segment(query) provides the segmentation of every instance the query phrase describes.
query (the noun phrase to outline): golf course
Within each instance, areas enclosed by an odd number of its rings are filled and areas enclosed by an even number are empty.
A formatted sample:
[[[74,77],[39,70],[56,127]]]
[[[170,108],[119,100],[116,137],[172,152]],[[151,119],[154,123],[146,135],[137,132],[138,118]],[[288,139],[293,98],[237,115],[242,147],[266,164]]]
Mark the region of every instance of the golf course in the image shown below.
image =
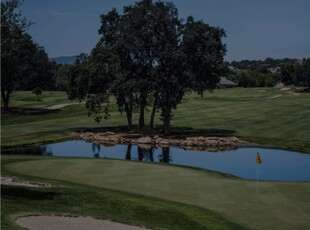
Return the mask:
[[[120,0],[110,1],[87,1],[83,0],[45,1],[3,0],[1,4],[1,128],[0,132],[1,198],[1,230],[240,230],[310,230],[310,84],[309,1],[243,1]]]
[[[294,88],[239,88],[237,89],[228,89],[216,90],[212,93],[205,92],[204,97],[194,94],[188,94],[175,112],[172,122],[172,134],[221,135],[236,136],[241,139],[262,145],[293,149],[310,152],[309,130],[310,122],[310,94]],[[8,115],[2,115],[2,146],[7,147],[20,145],[53,142],[64,139],[70,139],[72,131],[99,130],[106,127],[111,130],[126,126],[126,116],[119,113],[116,106],[111,104],[110,119],[96,123],[92,117],[88,117],[84,103],[78,104],[69,100],[65,92],[43,92],[41,101],[36,101],[36,96],[28,92],[17,92],[12,95],[12,106],[20,109]],[[68,105],[60,109],[48,110],[44,109],[51,106],[64,104]],[[155,125],[160,126],[159,114],[155,115]],[[133,114],[134,125],[138,119],[138,114]],[[149,110],[146,114],[146,120],[149,116]],[[195,110],[195,116],[192,115]]]
[[[163,164],[126,161],[107,159],[11,155],[1,155],[1,175],[19,178],[23,180],[37,181],[51,184],[51,187],[20,187],[8,185],[1,185],[2,214],[1,218],[2,229],[20,229],[15,222],[16,217],[31,215],[51,215],[90,216],[100,219],[106,219],[131,225],[142,226],[152,229],[307,229],[310,224],[310,182],[281,182],[248,180],[217,172]],[[193,94],[187,95],[181,105],[177,108],[172,124],[173,135],[235,136],[241,139],[264,146],[309,152],[310,121],[310,95],[293,88],[257,88],[251,89],[240,88],[215,90],[212,94],[206,93],[202,98]],[[78,131],[123,130],[126,123],[124,118],[111,103],[111,118],[98,124],[92,117],[88,117],[84,103],[77,104],[68,100],[64,92],[44,92],[39,102],[31,92],[24,91],[13,94],[11,112],[2,116],[1,147],[16,149],[23,145],[30,145],[55,142],[66,139],[72,139],[71,133]],[[160,120],[156,118],[159,132]],[[193,111],[198,111],[192,116]]]

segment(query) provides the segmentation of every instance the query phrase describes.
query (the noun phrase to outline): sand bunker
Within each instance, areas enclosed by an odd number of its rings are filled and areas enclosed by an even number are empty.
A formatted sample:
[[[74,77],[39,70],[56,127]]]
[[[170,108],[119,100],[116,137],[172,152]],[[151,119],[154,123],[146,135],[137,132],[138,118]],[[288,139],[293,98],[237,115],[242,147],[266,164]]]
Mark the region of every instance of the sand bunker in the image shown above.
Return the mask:
[[[47,183],[43,183],[31,181],[28,181],[16,178],[17,177],[5,177],[1,176],[1,184],[4,185],[22,186],[31,187],[50,187],[51,185]]]
[[[29,216],[25,217],[17,218],[16,223],[21,226],[30,230],[43,230],[41,229],[48,230],[84,230],[88,229],[95,230],[147,230],[146,228],[128,225],[114,222],[106,220],[101,220],[90,217],[76,217],[54,216]]]

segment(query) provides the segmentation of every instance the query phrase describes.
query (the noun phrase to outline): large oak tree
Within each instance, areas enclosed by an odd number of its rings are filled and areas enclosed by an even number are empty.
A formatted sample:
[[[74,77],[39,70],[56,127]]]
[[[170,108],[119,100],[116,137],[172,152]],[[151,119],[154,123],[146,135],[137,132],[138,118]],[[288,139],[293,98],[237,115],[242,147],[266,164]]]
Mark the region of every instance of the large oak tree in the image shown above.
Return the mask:
[[[99,31],[101,38],[91,54],[89,60],[95,74],[90,77],[98,80],[92,80],[93,85],[88,84],[88,88],[96,87],[98,91],[89,92],[93,97],[110,94],[115,95],[120,111],[126,111],[129,128],[132,124],[132,113],[136,108],[139,113],[138,127],[142,129],[145,125],[145,110],[147,106],[151,106],[150,126],[152,129],[156,110],[160,110],[164,133],[169,136],[171,129],[171,120],[173,116],[173,112],[181,102],[186,92],[196,92],[202,95],[205,90],[213,90],[219,80],[219,75],[226,50],[220,39],[226,35],[223,29],[210,26],[202,21],[195,21],[193,17],[189,17],[185,23],[178,16],[178,11],[174,4],[160,1],[143,0],[125,8],[122,15],[114,9],[108,13],[101,16],[101,26]]]

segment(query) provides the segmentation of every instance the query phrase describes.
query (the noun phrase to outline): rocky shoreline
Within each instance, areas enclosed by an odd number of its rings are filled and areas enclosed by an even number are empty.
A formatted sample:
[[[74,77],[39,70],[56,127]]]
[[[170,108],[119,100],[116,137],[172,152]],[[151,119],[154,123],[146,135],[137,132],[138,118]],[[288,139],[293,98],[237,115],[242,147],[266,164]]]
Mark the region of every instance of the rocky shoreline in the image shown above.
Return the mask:
[[[82,133],[74,133],[73,135],[78,138],[85,140],[89,142],[111,146],[118,144],[133,144],[137,145],[142,148],[147,149],[154,147],[158,148],[163,147],[177,147],[182,148],[187,150],[206,151],[214,152],[221,151],[237,149],[238,147],[251,145],[251,143],[241,140],[236,137],[226,137],[204,136],[169,136],[169,137],[157,135],[144,135],[137,133],[123,133],[107,132],[99,133],[87,132]]]

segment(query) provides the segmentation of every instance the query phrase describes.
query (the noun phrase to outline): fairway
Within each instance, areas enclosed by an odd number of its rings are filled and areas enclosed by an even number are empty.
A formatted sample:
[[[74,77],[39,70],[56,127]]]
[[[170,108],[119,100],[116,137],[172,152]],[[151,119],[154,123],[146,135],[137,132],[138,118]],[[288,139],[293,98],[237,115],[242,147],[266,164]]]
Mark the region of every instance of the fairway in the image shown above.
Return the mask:
[[[177,109],[172,122],[172,134],[215,135],[232,135],[248,141],[264,145],[282,147],[310,152],[310,93],[297,93],[295,88],[284,90],[277,88],[235,88],[233,89],[217,89],[211,94],[206,92],[203,97],[193,94],[187,95]],[[71,137],[69,133],[79,130],[104,127],[117,127],[126,125],[126,115],[121,116],[116,107],[111,104],[111,118],[97,124],[92,117],[88,117],[84,104],[67,106],[61,109],[40,114],[19,114],[2,117],[2,131],[1,136],[2,146],[8,146],[55,141]],[[31,92],[15,92],[12,97],[12,105],[27,108],[46,108],[53,105],[71,103],[63,92],[43,92],[42,99],[39,103]],[[160,126],[159,113],[155,119],[155,125]],[[134,114],[134,123],[137,123],[138,114]],[[146,119],[149,119],[149,112],[146,112]]]
[[[310,224],[310,197],[310,182],[301,183],[285,182],[259,182],[257,189],[255,181],[250,181],[228,177],[216,173],[180,167],[156,164],[100,159],[45,158],[41,160],[37,159],[4,165],[4,170],[13,173],[44,179],[57,180],[95,187],[115,190],[168,200],[198,206],[220,214],[229,220],[251,229],[306,229]]]

